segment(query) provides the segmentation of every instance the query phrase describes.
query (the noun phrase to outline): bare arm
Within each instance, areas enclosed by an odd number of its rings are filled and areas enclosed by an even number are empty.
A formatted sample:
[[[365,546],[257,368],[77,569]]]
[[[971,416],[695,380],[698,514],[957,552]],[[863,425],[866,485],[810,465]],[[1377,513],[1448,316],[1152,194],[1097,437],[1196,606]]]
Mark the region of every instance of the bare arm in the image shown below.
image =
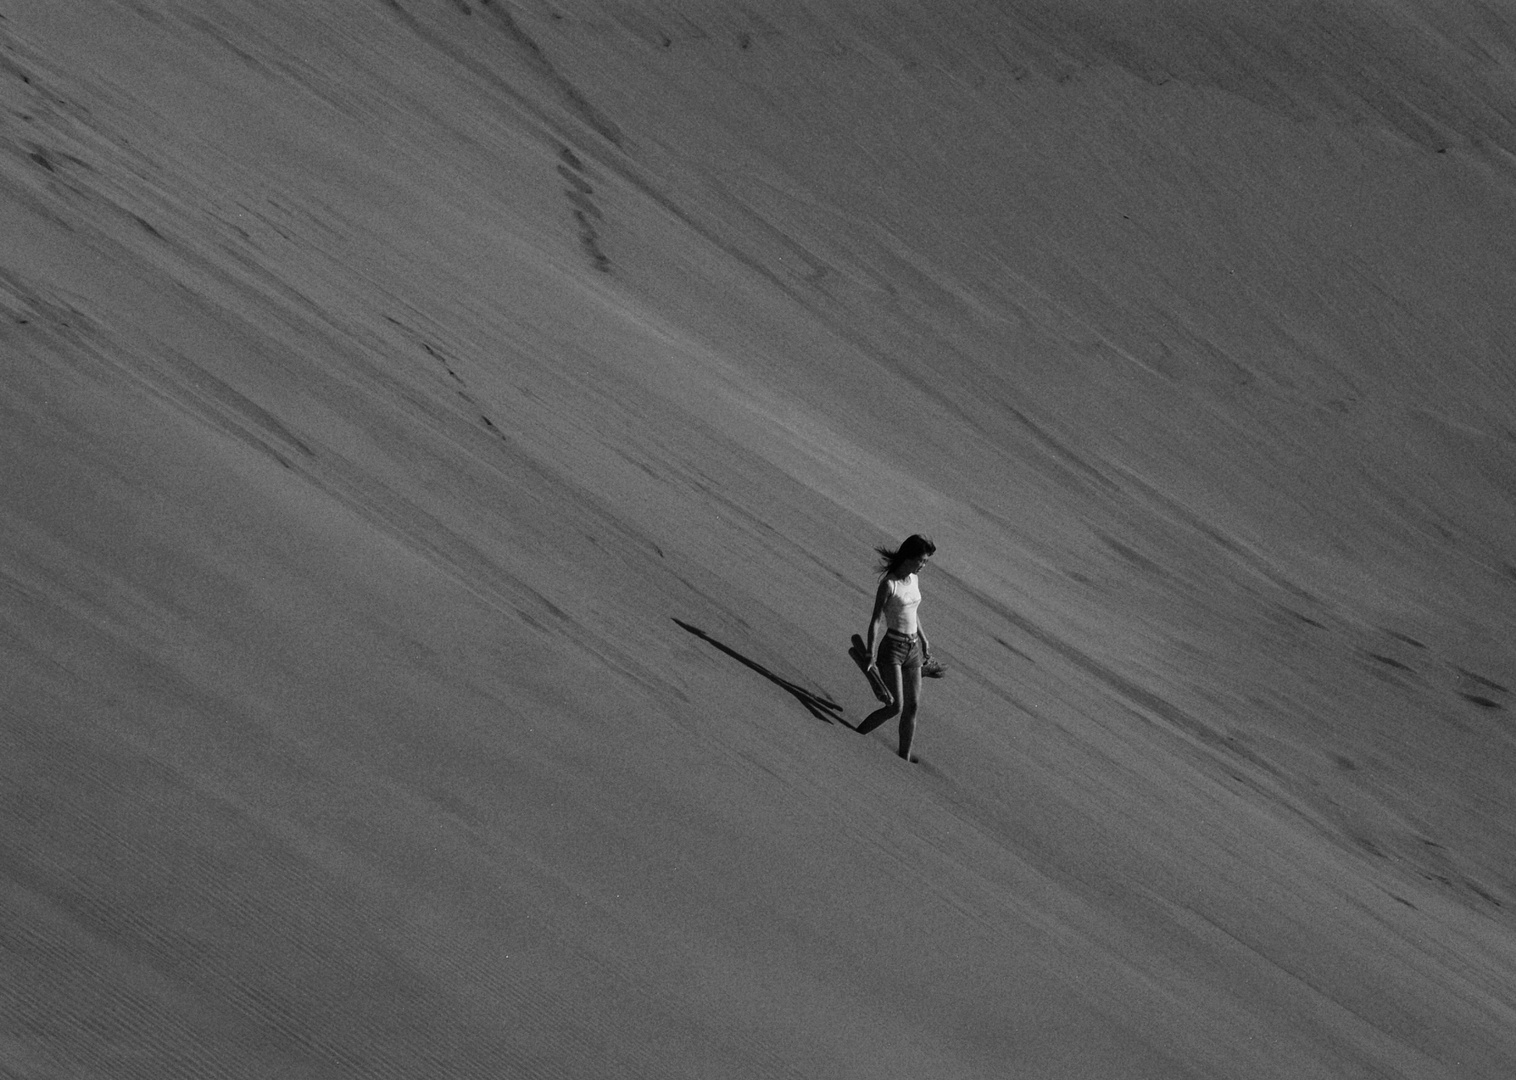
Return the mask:
[[[930,646],[918,615],[917,625],[918,627],[918,633],[922,646],[924,659],[930,659]]]
[[[886,600],[889,594],[887,580],[882,579],[877,590],[873,608],[869,623],[865,650],[870,659],[871,667],[877,663],[877,647],[883,635],[882,633],[885,622],[884,611]]]

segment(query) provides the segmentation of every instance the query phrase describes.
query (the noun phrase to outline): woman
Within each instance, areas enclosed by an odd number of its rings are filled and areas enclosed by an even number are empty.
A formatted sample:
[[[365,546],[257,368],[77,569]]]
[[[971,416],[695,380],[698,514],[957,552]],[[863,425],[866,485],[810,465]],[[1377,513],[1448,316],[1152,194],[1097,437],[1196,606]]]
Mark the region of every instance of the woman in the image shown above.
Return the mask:
[[[930,659],[930,647],[919,622],[918,609],[921,599],[918,576],[936,549],[931,540],[914,533],[895,550],[884,547],[875,548],[880,557],[880,580],[869,625],[866,646],[871,671],[878,671],[894,700],[871,714],[856,728],[859,733],[869,732],[899,714],[899,756],[909,761],[921,684],[923,662]],[[888,627],[881,637],[879,630]]]

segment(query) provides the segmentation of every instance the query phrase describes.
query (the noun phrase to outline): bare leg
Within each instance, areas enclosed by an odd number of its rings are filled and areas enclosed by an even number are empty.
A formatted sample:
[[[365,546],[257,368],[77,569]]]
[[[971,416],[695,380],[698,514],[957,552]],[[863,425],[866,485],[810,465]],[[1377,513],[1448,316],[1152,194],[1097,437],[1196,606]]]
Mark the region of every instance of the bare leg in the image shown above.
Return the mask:
[[[912,761],[910,754],[915,731],[915,723],[921,686],[921,668],[918,664],[901,671],[900,667],[894,669],[903,684],[903,698],[897,693],[897,700],[902,702],[899,725],[899,756]],[[897,688],[902,683],[897,682]]]
[[[902,669],[897,663],[880,667],[880,673],[887,686],[891,690],[893,699],[891,704],[881,706],[862,721],[855,730],[859,733],[867,734],[898,714],[901,708],[902,694]]]

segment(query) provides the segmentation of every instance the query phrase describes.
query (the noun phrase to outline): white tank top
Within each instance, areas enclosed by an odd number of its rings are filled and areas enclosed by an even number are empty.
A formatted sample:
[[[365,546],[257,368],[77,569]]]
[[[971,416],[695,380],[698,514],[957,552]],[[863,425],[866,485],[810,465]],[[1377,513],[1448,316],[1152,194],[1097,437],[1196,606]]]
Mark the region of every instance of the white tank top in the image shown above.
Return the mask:
[[[885,602],[884,611],[887,627],[907,636],[914,636],[918,630],[917,612],[921,599],[917,575],[913,573],[902,579],[886,578],[885,582],[888,592]]]

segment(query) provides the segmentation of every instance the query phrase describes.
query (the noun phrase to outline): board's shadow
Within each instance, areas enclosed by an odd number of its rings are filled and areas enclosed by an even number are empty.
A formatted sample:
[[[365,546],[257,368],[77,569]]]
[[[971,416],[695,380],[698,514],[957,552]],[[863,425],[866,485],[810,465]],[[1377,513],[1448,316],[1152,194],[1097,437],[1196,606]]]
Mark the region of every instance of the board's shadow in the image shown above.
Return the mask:
[[[773,682],[795,698],[816,718],[828,724],[840,721],[841,705],[789,681],[742,655],[698,628],[675,617],[673,621],[683,629],[699,638]]]

